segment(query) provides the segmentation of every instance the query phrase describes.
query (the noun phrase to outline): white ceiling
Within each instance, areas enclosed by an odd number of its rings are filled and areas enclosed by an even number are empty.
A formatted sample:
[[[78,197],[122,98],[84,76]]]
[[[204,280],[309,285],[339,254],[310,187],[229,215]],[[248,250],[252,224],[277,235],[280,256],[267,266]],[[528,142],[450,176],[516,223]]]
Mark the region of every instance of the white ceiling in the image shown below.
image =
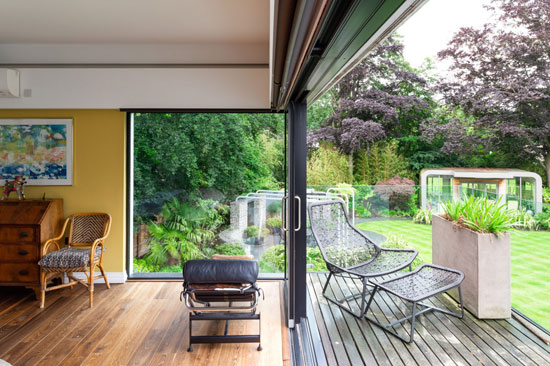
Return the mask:
[[[29,43],[34,44],[49,43],[102,43],[132,43],[265,43],[269,43],[269,0],[0,0],[0,43]]]

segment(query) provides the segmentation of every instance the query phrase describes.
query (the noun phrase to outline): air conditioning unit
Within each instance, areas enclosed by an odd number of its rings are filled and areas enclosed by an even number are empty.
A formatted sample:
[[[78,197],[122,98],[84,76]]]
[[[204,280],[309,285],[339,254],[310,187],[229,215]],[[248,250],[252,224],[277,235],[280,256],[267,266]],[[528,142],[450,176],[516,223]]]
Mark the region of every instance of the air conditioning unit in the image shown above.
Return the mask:
[[[20,97],[20,75],[19,71],[12,69],[0,69],[0,98],[13,97]]]

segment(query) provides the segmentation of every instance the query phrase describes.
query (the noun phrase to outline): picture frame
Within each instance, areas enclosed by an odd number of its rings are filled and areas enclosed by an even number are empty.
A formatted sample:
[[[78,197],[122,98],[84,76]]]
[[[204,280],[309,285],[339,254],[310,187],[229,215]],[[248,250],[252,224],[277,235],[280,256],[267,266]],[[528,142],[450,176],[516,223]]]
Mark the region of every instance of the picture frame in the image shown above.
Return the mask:
[[[0,185],[4,186],[5,180],[14,180],[16,176],[24,176],[28,186],[46,186],[73,185],[73,119],[67,118],[33,118],[31,119],[0,119]]]

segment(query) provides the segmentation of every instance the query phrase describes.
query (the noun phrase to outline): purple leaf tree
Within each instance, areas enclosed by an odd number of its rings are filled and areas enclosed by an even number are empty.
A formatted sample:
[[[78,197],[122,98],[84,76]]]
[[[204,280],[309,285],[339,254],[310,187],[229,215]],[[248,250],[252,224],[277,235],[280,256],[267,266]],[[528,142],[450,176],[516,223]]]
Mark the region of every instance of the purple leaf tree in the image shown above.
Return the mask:
[[[474,146],[484,146],[488,151],[497,148],[522,158],[540,162],[546,172],[547,180],[550,185],[550,0],[493,0],[488,8],[493,14],[492,21],[478,29],[462,27],[446,48],[438,54],[441,59],[450,62],[450,75],[439,87],[447,102],[462,109],[471,118],[467,122],[454,119],[443,125],[432,120],[425,123],[423,134],[429,139],[440,133],[445,135],[446,141],[441,150],[456,153],[467,151]]]
[[[394,37],[390,38],[377,48],[345,77],[339,83],[334,90],[337,105],[334,114],[325,120],[321,128],[309,132],[308,145],[315,148],[321,140],[332,142],[344,153],[349,155],[350,172],[353,176],[353,153],[377,141],[390,138],[398,138],[409,133],[413,130],[418,131],[419,123],[425,119],[431,103],[431,99],[427,81],[416,73],[402,57],[403,46]]]

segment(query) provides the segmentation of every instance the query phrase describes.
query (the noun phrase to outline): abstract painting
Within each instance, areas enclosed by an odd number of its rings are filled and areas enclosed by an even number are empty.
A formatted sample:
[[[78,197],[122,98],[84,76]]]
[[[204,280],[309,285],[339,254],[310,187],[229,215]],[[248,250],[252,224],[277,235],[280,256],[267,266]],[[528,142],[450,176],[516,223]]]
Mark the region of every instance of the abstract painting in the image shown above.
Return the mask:
[[[4,184],[5,180],[13,180],[17,176],[25,176],[28,185],[72,185],[73,145],[73,119],[0,119],[0,185]]]

